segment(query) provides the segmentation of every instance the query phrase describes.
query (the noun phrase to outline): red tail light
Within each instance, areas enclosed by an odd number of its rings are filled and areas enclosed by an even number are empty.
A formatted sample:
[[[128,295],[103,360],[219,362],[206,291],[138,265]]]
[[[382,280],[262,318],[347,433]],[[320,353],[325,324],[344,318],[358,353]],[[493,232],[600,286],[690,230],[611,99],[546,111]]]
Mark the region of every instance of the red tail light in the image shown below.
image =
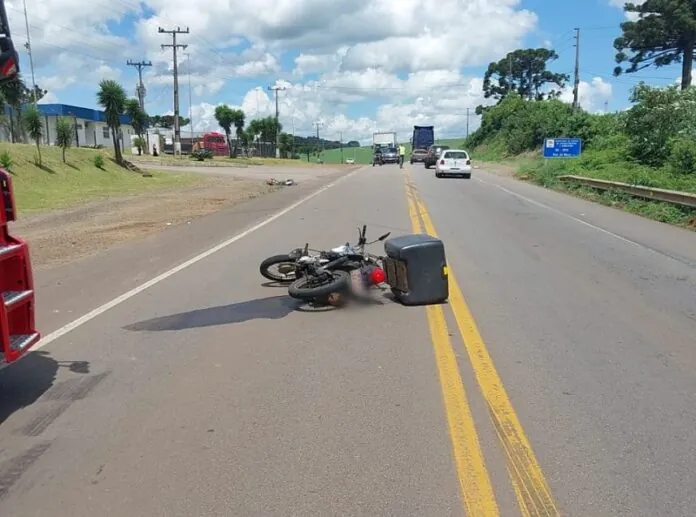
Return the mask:
[[[440,161],[440,165],[444,165],[445,164],[445,160],[443,159],[441,160]]]
[[[17,72],[17,68],[14,60],[11,56],[2,66],[2,68],[0,71],[0,76],[5,77],[9,77],[14,76]]]
[[[386,277],[385,273],[382,268],[376,267],[372,271],[370,275],[370,280],[373,285],[378,285],[386,281]]]

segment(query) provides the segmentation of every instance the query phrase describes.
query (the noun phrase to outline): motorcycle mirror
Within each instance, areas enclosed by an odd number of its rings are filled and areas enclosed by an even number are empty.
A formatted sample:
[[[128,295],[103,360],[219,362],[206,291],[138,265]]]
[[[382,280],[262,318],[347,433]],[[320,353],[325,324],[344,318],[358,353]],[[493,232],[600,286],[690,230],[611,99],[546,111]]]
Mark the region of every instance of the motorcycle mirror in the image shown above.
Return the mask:
[[[362,238],[364,239],[366,235],[366,233],[367,225],[363,225],[362,232]]]
[[[386,239],[390,234],[392,232],[387,232],[387,233],[383,235],[378,238],[378,241],[382,241]]]

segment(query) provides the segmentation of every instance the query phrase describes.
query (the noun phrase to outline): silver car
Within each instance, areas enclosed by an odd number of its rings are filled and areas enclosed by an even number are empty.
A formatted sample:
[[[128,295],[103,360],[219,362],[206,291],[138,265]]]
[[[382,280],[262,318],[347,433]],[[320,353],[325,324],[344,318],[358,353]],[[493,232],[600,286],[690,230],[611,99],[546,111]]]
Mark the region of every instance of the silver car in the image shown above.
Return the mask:
[[[470,157],[466,150],[455,150],[449,149],[443,151],[436,163],[435,174],[437,178],[448,176],[456,176],[467,179],[471,177],[472,167]]]
[[[391,147],[389,148],[382,148],[381,155],[382,163],[398,163],[399,159],[398,149]]]

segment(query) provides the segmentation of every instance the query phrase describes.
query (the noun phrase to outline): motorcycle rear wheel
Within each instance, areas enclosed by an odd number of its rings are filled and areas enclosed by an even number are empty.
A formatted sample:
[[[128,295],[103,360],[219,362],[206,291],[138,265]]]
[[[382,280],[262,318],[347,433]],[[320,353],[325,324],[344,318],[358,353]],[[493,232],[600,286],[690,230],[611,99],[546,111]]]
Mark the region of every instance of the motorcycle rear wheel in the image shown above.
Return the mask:
[[[319,283],[316,277],[308,276],[301,277],[293,282],[288,289],[288,294],[293,298],[305,301],[311,301],[319,298],[323,298],[335,293],[344,291],[348,286],[350,282],[350,274],[344,271],[338,270],[334,270],[330,272],[331,278]]]
[[[282,254],[269,257],[262,261],[259,267],[260,274],[267,279],[275,282],[288,284],[296,280],[296,273],[295,271],[296,265],[295,261],[286,254]],[[281,271],[278,274],[270,269],[274,266],[280,266]],[[287,273],[282,272],[283,270],[287,270]]]

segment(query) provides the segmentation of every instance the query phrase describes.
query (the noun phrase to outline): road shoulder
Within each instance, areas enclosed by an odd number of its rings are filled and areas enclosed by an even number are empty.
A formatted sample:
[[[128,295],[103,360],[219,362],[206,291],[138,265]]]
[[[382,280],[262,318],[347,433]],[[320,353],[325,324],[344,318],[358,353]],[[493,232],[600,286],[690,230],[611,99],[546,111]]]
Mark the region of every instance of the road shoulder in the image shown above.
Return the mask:
[[[238,203],[197,218],[177,218],[185,224],[164,225],[152,233],[119,242],[90,255],[74,260],[37,268],[35,275],[35,287],[37,294],[37,317],[44,335],[60,327],[157,275],[183,262],[239,233],[344,175],[343,171],[308,183],[279,189],[269,194]],[[65,248],[67,242],[55,241],[59,254],[61,247]]]

